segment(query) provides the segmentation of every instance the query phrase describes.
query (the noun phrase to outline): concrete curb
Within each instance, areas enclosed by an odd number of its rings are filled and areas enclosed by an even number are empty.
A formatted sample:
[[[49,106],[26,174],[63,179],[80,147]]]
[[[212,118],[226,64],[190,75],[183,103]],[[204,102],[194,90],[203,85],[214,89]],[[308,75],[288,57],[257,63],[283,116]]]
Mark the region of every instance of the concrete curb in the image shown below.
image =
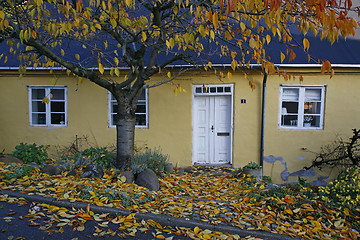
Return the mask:
[[[301,239],[297,238],[263,231],[249,231],[240,229],[236,227],[223,225],[211,225],[201,221],[189,220],[182,218],[178,218],[167,215],[156,214],[148,213],[136,213],[135,218],[142,220],[147,220],[151,219],[155,221],[163,226],[181,227],[192,228],[198,227],[201,229],[208,229],[214,231],[239,235],[241,237],[245,237],[250,236],[257,237],[268,240],[290,240]],[[17,192],[8,190],[1,190],[0,194],[4,194],[12,197],[19,198],[23,198],[27,200],[32,202],[45,203],[50,205],[54,205],[60,207],[80,209],[86,209],[88,203],[84,202],[71,202],[67,200],[57,200],[53,198],[36,195],[31,195],[24,193]],[[109,213],[113,215],[119,214],[126,216],[135,213],[130,210],[107,207],[102,207],[90,204],[90,209],[95,213]]]

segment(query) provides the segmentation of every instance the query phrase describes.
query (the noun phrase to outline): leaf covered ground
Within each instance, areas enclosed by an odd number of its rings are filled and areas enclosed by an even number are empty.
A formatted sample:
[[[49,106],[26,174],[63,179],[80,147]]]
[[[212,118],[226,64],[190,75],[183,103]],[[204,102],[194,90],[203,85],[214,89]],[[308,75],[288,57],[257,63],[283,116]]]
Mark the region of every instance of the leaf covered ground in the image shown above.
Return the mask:
[[[18,178],[5,177],[14,172],[14,168],[10,168],[8,164],[0,164],[0,188],[51,197],[62,200],[89,202],[96,205],[126,209],[130,209],[134,212],[149,212],[157,214],[164,214],[206,222],[210,224],[225,224],[248,230],[261,230],[309,239],[356,239],[360,237],[359,231],[360,209],[358,202],[350,200],[343,204],[331,202],[326,194],[327,188],[312,187],[306,184],[298,184],[271,188],[264,181],[258,181],[250,176],[240,175],[236,176],[231,169],[219,168],[198,168],[194,167],[182,174],[166,174],[160,180],[160,192],[151,192],[145,188],[132,184],[123,183],[114,170],[110,170],[100,179],[81,179],[78,175],[74,177],[65,177],[66,173],[60,176],[48,176],[35,169],[29,176]],[[200,229],[193,229],[189,232],[195,236],[200,234]],[[200,238],[211,238],[211,234],[204,233]],[[88,215],[89,219],[96,220],[94,216]]]

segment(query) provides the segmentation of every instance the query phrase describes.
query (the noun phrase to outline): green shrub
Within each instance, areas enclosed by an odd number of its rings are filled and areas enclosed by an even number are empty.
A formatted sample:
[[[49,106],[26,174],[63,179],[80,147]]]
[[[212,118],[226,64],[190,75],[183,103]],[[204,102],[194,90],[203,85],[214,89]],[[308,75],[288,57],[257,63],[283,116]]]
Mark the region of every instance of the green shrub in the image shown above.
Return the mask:
[[[318,194],[322,201],[329,203],[334,205],[347,207],[352,208],[360,208],[360,167],[352,167],[347,169],[340,173],[338,177],[335,181],[331,182],[325,187],[319,187],[319,191]]]
[[[25,176],[29,176],[30,174],[34,169],[34,167],[26,165],[24,165],[10,164],[7,169],[9,171],[5,173],[5,179],[9,180],[14,178],[16,179],[21,178]]]
[[[105,147],[101,148],[96,148],[90,147],[92,148],[85,149],[85,150],[78,153],[77,154],[75,163],[80,164],[83,162],[86,163],[92,162],[93,163],[101,165],[103,168],[108,169],[114,166],[113,165],[114,160],[112,156]]]
[[[146,151],[139,153],[135,154],[134,158],[134,162],[131,167],[131,169],[135,175],[141,172],[145,169],[147,168],[151,169],[158,175],[159,175],[164,171],[165,167],[167,164],[169,159],[168,155],[166,155],[162,154],[160,149],[158,148],[153,149],[155,150],[147,149]]]
[[[244,168],[253,169],[258,169],[262,167],[260,166],[256,163],[255,162],[251,162],[249,163],[245,166],[244,167]]]
[[[34,162],[39,165],[44,165],[45,161],[49,159],[46,149],[46,147],[42,145],[38,146],[35,143],[31,144],[23,143],[21,143],[15,147],[15,149],[12,154],[15,158],[16,157],[21,160],[25,163],[29,163]]]

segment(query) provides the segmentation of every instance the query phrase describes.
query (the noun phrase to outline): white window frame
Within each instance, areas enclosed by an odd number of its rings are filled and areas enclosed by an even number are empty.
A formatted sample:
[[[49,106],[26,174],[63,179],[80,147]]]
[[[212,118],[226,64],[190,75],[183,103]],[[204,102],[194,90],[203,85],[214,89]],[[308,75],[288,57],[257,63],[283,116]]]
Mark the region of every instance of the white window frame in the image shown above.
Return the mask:
[[[148,91],[148,87],[146,86],[145,85],[143,89],[145,92],[145,100],[138,100],[138,102],[141,101],[145,103],[145,108],[146,124],[144,125],[135,125],[136,128],[148,128],[149,126],[149,104]],[[112,118],[113,120],[112,115],[114,115],[116,114],[112,112],[112,100],[112,96],[111,92],[108,92],[108,124],[109,128],[114,128],[117,126],[113,123]],[[145,115],[142,113],[136,113],[136,115]]]
[[[67,87],[65,86],[52,86],[34,85],[30,85],[32,86],[28,86],[29,108],[29,120],[30,126],[39,127],[67,127],[68,123],[67,102]],[[34,89],[44,89],[45,91],[45,97],[49,98],[49,103],[44,103],[45,105],[45,111],[46,119],[45,124],[39,124],[33,123],[32,115],[35,113],[32,108],[32,104],[34,99],[32,99],[32,90]],[[51,94],[50,94],[52,89],[60,89],[64,90],[64,105],[65,110],[64,115],[65,115],[63,124],[52,124],[51,121],[51,102],[54,101],[58,101],[56,100],[52,100],[51,98]]]
[[[316,129],[323,129],[324,125],[324,117],[325,99],[326,85],[280,85],[280,97],[278,120],[278,127],[282,129],[307,129],[311,130]],[[320,89],[321,91],[321,97],[320,112],[319,114],[320,118],[320,122],[318,127],[314,126],[304,126],[304,114],[305,92],[306,89]],[[298,119],[295,126],[282,125],[283,109],[282,110],[283,96],[283,90],[286,88],[295,88],[299,89],[299,94],[298,115]]]

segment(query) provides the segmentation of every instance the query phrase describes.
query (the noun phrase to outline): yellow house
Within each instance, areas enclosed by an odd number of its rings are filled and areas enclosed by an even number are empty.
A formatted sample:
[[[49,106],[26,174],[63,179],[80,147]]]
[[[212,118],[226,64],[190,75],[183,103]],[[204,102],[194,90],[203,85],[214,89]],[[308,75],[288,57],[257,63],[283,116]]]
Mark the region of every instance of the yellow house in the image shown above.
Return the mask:
[[[336,73],[331,79],[326,75],[320,74],[320,64],[283,64],[281,69],[297,76],[302,75],[304,80],[300,81],[298,77],[287,81],[281,76],[264,74],[258,66],[234,72],[231,78],[221,79],[207,72],[194,70],[189,71],[174,82],[187,91],[175,95],[170,83],[155,87],[151,87],[160,80],[162,76],[155,76],[148,82],[138,103],[135,139],[138,149],[160,147],[163,153],[168,154],[172,163],[177,166],[206,165],[225,165],[239,168],[250,162],[262,163],[264,174],[271,177],[274,182],[290,182],[297,181],[298,176],[308,177],[310,181],[320,180],[324,181],[332,172],[328,169],[303,171],[304,166],[310,165],[315,152],[319,152],[321,147],[332,142],[338,137],[349,138],[353,128],[359,128],[360,112],[358,105],[360,101],[360,65],[353,61],[341,63],[334,61],[333,66]],[[0,71],[0,150],[10,153],[20,142],[35,143],[39,145],[49,145],[49,152],[55,156],[57,148],[69,145],[86,137],[89,144],[100,147],[115,145],[116,131],[112,123],[114,114],[112,107],[114,103],[113,99],[107,91],[86,80],[81,83],[75,78],[60,70],[51,75],[47,69],[29,70],[21,79],[16,68],[2,67]],[[224,73],[231,69],[226,65],[221,65]],[[47,105],[41,101],[52,94]],[[249,81],[255,85],[255,89],[249,88]],[[176,66],[171,71],[177,72]]]

